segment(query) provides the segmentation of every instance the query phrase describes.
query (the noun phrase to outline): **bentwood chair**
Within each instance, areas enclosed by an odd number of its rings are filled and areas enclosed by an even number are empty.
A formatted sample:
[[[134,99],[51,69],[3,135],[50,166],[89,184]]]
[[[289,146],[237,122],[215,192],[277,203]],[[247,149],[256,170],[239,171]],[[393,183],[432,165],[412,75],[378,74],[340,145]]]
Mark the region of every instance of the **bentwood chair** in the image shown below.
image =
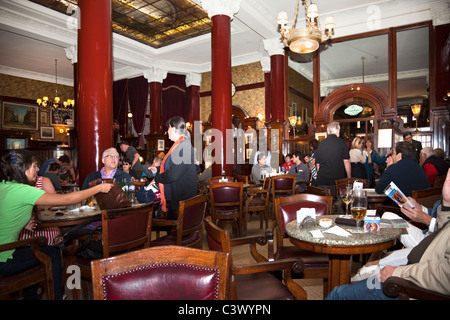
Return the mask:
[[[152,202],[141,206],[128,207],[118,209],[102,210],[102,233],[101,238],[103,245],[103,258],[107,258],[111,256],[143,248],[149,248],[151,239],[152,217],[154,212],[160,202]],[[81,279],[91,283],[92,276],[90,264],[91,260],[81,258],[74,255],[71,264],[79,266],[81,273]],[[74,288],[73,293],[75,299],[79,298],[80,291]]]
[[[226,182],[234,182],[235,180],[235,178],[231,176],[224,176],[226,177],[220,176],[216,176],[214,177],[210,177],[209,180],[209,184],[213,183]],[[223,177],[226,180],[224,181],[223,182]]]
[[[322,195],[326,195],[331,196],[331,194],[330,189],[325,189],[314,186],[307,186],[306,189],[306,193],[311,194]]]
[[[422,205],[428,208],[433,208],[433,207],[436,202],[437,201],[441,199],[442,195],[442,187],[434,187],[430,188],[421,190],[416,190],[412,191],[412,198],[414,199]]]
[[[234,177],[235,181],[238,182],[243,182],[245,184],[249,184],[249,176],[247,175],[241,175],[235,174]]]
[[[316,216],[327,215],[331,214],[332,200],[332,196],[325,196],[303,193],[275,199],[275,219],[273,227],[274,236],[276,244],[273,254],[269,253],[269,259],[272,255],[275,260],[290,258],[294,258],[301,259],[304,263],[304,270],[302,274],[295,273],[291,276],[295,278],[324,278],[323,285],[324,296],[328,295],[328,271],[329,259],[327,254],[318,253],[312,252],[292,245],[288,245],[283,241],[289,237],[285,232],[285,228],[288,223],[296,219],[296,212],[302,208],[314,208],[316,212]]]
[[[159,219],[154,218],[152,222],[153,226],[163,227],[166,226],[172,226],[172,232],[165,236],[159,237],[151,241],[151,246],[176,245],[198,248],[202,248],[203,234],[203,220],[205,215],[207,202],[207,195],[203,194],[198,195],[186,200],[180,201],[177,220]]]
[[[364,183],[363,184],[363,188],[369,188],[369,180],[367,179],[351,177],[352,178],[347,178],[335,180],[336,193],[336,197],[339,197],[341,188],[342,189],[345,189],[348,183],[352,183],[352,185],[355,181]]]
[[[37,266],[11,276],[0,276],[0,298],[5,299],[7,295],[11,298],[13,293],[20,291],[20,290],[33,285],[41,283],[45,284],[46,294],[48,300],[54,300],[54,285],[51,266],[52,266],[51,258],[39,250],[38,246],[45,246],[48,240],[44,237],[35,237],[27,239],[0,245],[0,252],[31,246],[31,251],[33,255],[39,262]]]
[[[275,204],[275,199],[292,195],[296,193],[295,189],[296,185],[296,175],[280,175],[271,177],[272,201],[273,207]],[[275,208],[274,206],[273,211],[275,213]]]
[[[243,198],[243,182],[221,182],[219,183],[215,183],[209,184],[211,217],[213,222],[218,225],[221,225],[225,223],[231,223],[234,231],[238,236],[242,236],[243,230],[243,218],[244,213],[243,209],[244,205]]]
[[[162,246],[138,250],[113,257],[92,261],[92,278],[95,300],[225,300],[228,296],[230,269],[230,257],[228,253],[176,246]]]
[[[258,187],[250,187],[246,189],[247,196],[245,200],[245,209],[244,209],[247,220],[249,220],[252,213],[259,213],[260,221],[260,229],[262,229],[265,220],[265,228],[268,228],[268,218],[270,210],[269,204],[270,196],[270,187],[271,179],[267,177],[264,180],[263,185]],[[244,221],[244,228],[246,232],[247,226],[247,221]]]
[[[383,293],[392,298],[397,298],[397,297],[401,300],[417,299],[422,300],[450,300],[450,295],[446,295],[428,290],[418,286],[410,281],[399,277],[391,276],[383,284]]]
[[[296,259],[263,262],[250,264],[235,265],[232,261],[232,248],[241,245],[250,245],[250,250],[254,252],[256,250],[256,245],[263,245],[267,244],[267,238],[263,235],[249,236],[241,238],[230,239],[229,232],[218,227],[211,221],[211,217],[205,217],[205,226],[209,249],[228,253],[230,257],[231,270],[230,285],[230,299],[235,300],[306,300],[306,293],[291,277],[291,268],[296,267],[300,273],[303,268],[303,264]],[[280,280],[269,272],[282,271],[283,279]]]

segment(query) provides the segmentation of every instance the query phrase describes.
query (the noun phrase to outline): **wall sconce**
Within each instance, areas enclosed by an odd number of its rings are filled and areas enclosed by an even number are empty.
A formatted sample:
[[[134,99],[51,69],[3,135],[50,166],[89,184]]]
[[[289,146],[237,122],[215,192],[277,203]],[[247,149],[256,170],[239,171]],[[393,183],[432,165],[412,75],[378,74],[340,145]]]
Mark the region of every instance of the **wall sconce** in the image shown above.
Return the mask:
[[[289,119],[289,121],[292,127],[293,127],[294,139],[296,138],[295,135],[295,126],[297,121],[297,117],[295,116],[290,116]]]
[[[59,131],[62,135],[64,133],[64,129],[60,128]]]
[[[263,117],[262,113],[258,113],[257,116],[258,120],[262,122],[264,119],[264,115]]]
[[[192,126],[190,122],[186,122],[186,128],[187,130],[191,130],[191,128]]]
[[[413,105],[411,106],[411,110],[416,120],[416,128],[415,130],[416,132],[419,131],[418,126],[418,118],[420,114],[421,109],[421,105],[419,104],[415,105]]]

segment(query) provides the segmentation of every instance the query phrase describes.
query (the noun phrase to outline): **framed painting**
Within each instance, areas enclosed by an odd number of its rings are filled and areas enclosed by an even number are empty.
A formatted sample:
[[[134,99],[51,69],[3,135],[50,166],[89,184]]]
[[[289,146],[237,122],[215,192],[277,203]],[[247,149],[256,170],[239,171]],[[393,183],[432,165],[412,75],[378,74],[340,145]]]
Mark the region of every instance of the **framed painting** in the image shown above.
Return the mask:
[[[324,140],[327,136],[327,132],[318,132],[320,133],[315,133],[315,138],[320,142]]]
[[[48,112],[40,112],[40,125],[49,125],[48,120]]]
[[[5,129],[33,130],[38,130],[38,106],[36,105],[21,104],[10,102],[3,102],[2,115],[2,128]]]
[[[53,126],[64,126],[73,127],[74,125],[74,110],[72,109],[68,109],[58,108],[56,109],[51,109],[50,112],[50,124]]]
[[[164,151],[164,148],[165,144],[164,140],[158,140],[157,143],[157,151]]]
[[[7,150],[18,149],[23,149],[27,147],[27,138],[6,138],[6,148]]]
[[[43,139],[54,139],[54,128],[52,127],[43,127],[43,125],[40,129],[40,138]]]

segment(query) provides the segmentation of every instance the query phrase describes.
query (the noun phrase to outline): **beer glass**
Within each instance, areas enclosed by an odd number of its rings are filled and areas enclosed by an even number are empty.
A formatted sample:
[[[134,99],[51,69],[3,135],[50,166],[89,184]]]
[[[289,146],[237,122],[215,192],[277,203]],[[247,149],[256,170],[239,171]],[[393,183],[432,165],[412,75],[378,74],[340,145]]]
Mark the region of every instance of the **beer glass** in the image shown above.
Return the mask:
[[[362,231],[363,222],[367,211],[367,196],[366,191],[365,191],[361,189],[355,189],[357,190],[353,190],[353,201],[351,204],[351,213],[352,217],[356,222],[357,227],[358,231]]]

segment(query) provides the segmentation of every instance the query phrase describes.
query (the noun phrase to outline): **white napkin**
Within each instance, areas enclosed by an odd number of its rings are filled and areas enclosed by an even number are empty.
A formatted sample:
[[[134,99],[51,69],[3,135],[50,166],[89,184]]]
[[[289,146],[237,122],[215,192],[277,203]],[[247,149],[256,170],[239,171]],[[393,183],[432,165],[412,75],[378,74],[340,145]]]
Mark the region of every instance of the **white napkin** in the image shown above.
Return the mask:
[[[297,224],[300,224],[306,217],[310,217],[314,219],[316,218],[316,215],[315,208],[302,208],[296,212]]]
[[[335,226],[331,228],[324,231],[322,232],[334,234],[339,236],[343,236],[346,237],[351,236],[351,233],[350,233],[342,228],[338,226]]]

